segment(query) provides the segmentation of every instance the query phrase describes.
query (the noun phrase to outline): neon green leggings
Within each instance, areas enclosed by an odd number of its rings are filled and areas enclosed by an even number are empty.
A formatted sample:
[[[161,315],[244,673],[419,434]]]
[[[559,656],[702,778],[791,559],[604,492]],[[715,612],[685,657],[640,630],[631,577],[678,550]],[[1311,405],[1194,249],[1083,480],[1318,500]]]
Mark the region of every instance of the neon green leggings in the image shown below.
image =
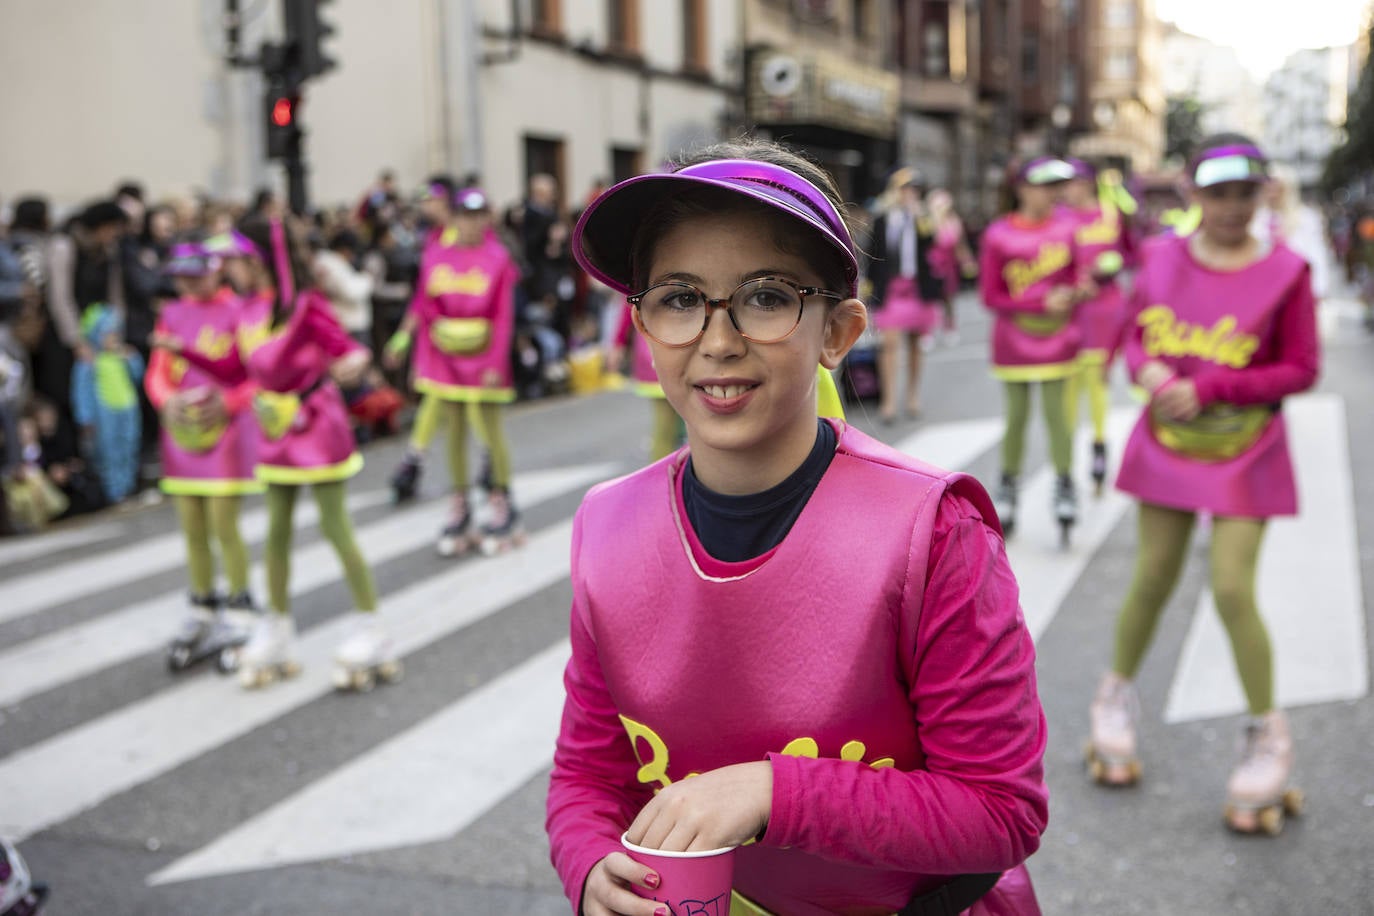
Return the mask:
[[[1260,715],[1273,709],[1273,663],[1269,635],[1256,605],[1255,588],[1257,564],[1266,522],[1261,519],[1216,517],[1213,521],[1210,556],[1211,585],[1219,615],[1228,635],[1251,714]],[[1142,502],[1139,509],[1137,562],[1131,587],[1118,618],[1113,669],[1128,680],[1134,678],[1149,647],[1161,613],[1178,580],[1184,562],[1195,518],[1193,513]]]
[[[684,438],[682,421],[666,398],[652,398],[651,402],[652,420],[650,454],[650,461],[656,461],[668,455],[678,448]]]
[[[1079,403],[1083,391],[1087,391],[1090,417],[1094,442],[1104,442],[1110,394],[1107,384],[1106,366],[1096,363],[1083,363],[1078,372],[1066,379],[1067,423],[1070,432],[1077,428]]]
[[[320,529],[333,547],[339,559],[357,610],[375,611],[377,605],[375,587],[370,571],[359,551],[345,504],[345,484],[342,480],[311,485],[319,511]],[[300,487],[291,485],[269,484],[266,495],[269,523],[265,555],[269,604],[274,612],[285,614],[290,612],[290,595],[289,586],[294,507]]]
[[[1064,379],[1039,382],[1042,411],[1048,434],[1051,458],[1055,471],[1062,476],[1071,472],[1072,447],[1072,432],[1066,417],[1067,400]],[[1006,428],[1002,445],[1002,470],[1005,475],[1019,476],[1024,456],[1025,434],[1030,408],[1030,382],[1005,382]]]
[[[241,498],[235,495],[207,496],[181,494],[174,497],[186,543],[188,576],[192,593],[198,596],[207,596],[214,591],[214,564],[211,542],[212,536],[218,543],[226,579],[231,595],[248,590],[248,550],[241,536],[238,525]]]
[[[445,400],[431,393],[425,393],[418,408],[409,446],[417,455],[425,453],[434,437],[441,419],[446,413],[448,430],[447,447],[452,484],[456,492],[466,491],[469,483],[467,456],[467,430],[469,423],[473,426],[479,439],[491,455],[492,485],[497,488],[509,489],[511,477],[511,455],[502,420],[502,404],[452,401]]]

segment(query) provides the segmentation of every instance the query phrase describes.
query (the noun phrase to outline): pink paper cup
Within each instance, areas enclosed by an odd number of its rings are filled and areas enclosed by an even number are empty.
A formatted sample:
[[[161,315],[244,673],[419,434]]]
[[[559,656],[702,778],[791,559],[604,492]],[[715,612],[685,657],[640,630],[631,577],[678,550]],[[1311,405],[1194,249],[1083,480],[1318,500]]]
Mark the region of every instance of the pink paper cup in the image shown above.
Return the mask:
[[[631,858],[657,872],[660,878],[659,887],[651,890],[635,885],[631,887],[638,896],[668,904],[670,916],[728,916],[730,910],[735,847],[691,852],[669,852],[645,848],[631,843],[622,834],[621,843]]]

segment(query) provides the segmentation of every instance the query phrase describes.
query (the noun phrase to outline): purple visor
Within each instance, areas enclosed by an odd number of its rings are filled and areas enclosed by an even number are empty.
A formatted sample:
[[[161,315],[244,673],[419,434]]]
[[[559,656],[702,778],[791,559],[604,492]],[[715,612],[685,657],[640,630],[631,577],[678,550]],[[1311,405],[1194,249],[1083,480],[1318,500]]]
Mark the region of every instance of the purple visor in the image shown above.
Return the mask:
[[[474,187],[470,187],[457,192],[455,199],[456,208],[461,211],[472,212],[485,211],[490,208],[488,199],[482,190]]]
[[[236,230],[232,230],[207,238],[201,245],[206,254],[222,258],[239,257],[253,258],[261,261],[265,260],[257,246],[248,238]]]
[[[1078,176],[1076,168],[1070,163],[1055,157],[1040,157],[1029,160],[1018,172],[1016,182],[1038,186],[1060,183],[1071,180]]]
[[[1256,146],[1242,144],[1214,148],[1202,153],[1196,160],[1192,169],[1192,182],[1195,187],[1203,188],[1228,182],[1246,182],[1263,183],[1268,179],[1266,158]]]
[[[193,243],[179,243],[172,248],[169,258],[163,269],[163,273],[170,276],[195,277],[206,276],[220,269],[220,258],[207,252],[202,245]]]
[[[800,225],[819,234],[837,252],[844,267],[847,296],[856,296],[858,267],[852,239],[838,210],[820,189],[788,169],[768,163],[749,160],[726,159],[689,166],[673,173],[637,176],[618,183],[601,194],[584,211],[573,232],[573,257],[588,273],[622,294],[634,294],[631,252],[641,224],[663,201],[697,187],[713,187],[736,194],[790,217]]]
[[[1074,170],[1075,174],[1075,178],[1091,181],[1095,181],[1097,177],[1097,168],[1090,163],[1084,160],[1076,158],[1071,158],[1066,160]]]

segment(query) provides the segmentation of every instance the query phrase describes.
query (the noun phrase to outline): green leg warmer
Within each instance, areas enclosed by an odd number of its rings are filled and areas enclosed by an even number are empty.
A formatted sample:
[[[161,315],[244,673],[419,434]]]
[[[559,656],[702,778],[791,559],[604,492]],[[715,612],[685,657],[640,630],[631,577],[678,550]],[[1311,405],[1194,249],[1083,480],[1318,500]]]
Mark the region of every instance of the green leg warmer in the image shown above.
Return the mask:
[[[267,578],[268,597],[270,609],[278,614],[288,614],[290,610],[289,582],[293,531],[293,513],[299,487],[269,483],[265,498],[268,515],[268,531],[264,555]]]
[[[377,602],[374,582],[370,570],[358,549],[352,525],[345,504],[346,489],[343,480],[326,483],[313,484],[312,488],[319,510],[321,531],[334,548],[339,559],[357,610],[370,612],[376,610]]]
[[[1255,590],[1258,560],[1266,523],[1258,518],[1214,518],[1211,545],[1211,585],[1219,615],[1229,637],[1234,658],[1252,715],[1261,715],[1273,709],[1273,657],[1269,635],[1257,607]]]
[[[1004,389],[1006,425],[1002,447],[1002,472],[1014,477],[1020,474],[1024,453],[1025,433],[1029,415],[1030,384],[1022,382],[1004,382]]]
[[[503,421],[504,405],[492,403],[475,403],[470,406],[470,417],[473,421],[479,437],[490,453],[492,484],[494,488],[509,491],[512,474],[512,459],[508,441],[505,434]]]
[[[190,588],[194,595],[205,596],[210,594],[214,585],[214,575],[213,558],[210,545],[206,506],[207,498],[193,495],[176,495],[175,502],[186,544],[187,565]]]
[[[206,497],[209,511],[210,524],[220,548],[221,558],[230,594],[245,592],[248,587],[249,563],[248,550],[239,530],[240,497],[236,495]]]
[[[1066,414],[1067,403],[1065,390],[1066,386],[1065,379],[1041,382],[1042,412],[1047,429],[1052,463],[1057,474],[1061,476],[1069,474],[1072,469],[1072,428],[1069,424]]]
[[[1124,678],[1133,679],[1149,647],[1160,616],[1177,582],[1185,557],[1194,521],[1193,513],[1146,503],[1139,505],[1137,555],[1133,579],[1117,623],[1113,670]]]

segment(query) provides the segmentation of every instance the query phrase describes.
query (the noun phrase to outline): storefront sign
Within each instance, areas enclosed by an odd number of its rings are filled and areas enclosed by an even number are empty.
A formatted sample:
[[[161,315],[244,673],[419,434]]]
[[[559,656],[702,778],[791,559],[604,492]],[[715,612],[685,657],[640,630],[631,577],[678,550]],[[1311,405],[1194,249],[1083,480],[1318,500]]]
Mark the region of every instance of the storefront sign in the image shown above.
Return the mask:
[[[748,101],[751,120],[758,124],[813,124],[879,137],[892,137],[895,132],[900,89],[900,78],[894,73],[858,64],[826,54],[763,51],[756,54],[751,66]]]

